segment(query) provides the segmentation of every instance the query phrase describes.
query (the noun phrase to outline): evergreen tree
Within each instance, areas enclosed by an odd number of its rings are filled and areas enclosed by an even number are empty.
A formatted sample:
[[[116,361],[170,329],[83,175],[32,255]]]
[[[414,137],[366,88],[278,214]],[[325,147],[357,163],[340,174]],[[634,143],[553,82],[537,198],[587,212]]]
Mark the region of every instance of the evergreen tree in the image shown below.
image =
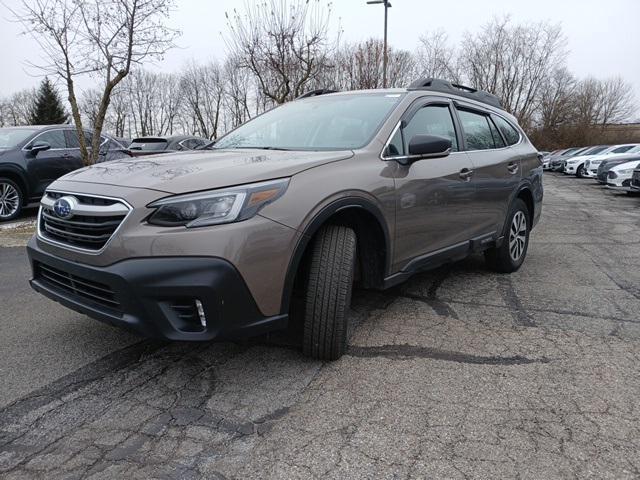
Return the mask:
[[[68,118],[58,93],[47,77],[45,77],[40,86],[37,93],[36,98],[32,107],[30,117],[30,123],[33,125],[43,125],[62,124],[66,122]]]

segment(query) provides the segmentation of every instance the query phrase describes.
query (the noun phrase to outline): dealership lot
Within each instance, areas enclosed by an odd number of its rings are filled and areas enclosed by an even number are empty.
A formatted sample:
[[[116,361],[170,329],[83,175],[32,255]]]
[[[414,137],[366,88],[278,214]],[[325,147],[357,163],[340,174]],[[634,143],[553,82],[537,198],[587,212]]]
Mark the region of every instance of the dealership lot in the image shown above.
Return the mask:
[[[488,272],[479,256],[417,277],[388,292],[356,292],[354,302],[355,326],[348,355],[334,364],[305,359],[284,335],[240,344],[169,344],[144,340],[73,313],[29,291],[25,250],[18,245],[27,234],[0,233],[0,298],[3,314],[0,319],[0,478],[19,478],[627,478],[640,477],[640,198],[605,190],[589,181],[548,173],[542,221],[532,234],[528,259],[518,273],[502,276]]]

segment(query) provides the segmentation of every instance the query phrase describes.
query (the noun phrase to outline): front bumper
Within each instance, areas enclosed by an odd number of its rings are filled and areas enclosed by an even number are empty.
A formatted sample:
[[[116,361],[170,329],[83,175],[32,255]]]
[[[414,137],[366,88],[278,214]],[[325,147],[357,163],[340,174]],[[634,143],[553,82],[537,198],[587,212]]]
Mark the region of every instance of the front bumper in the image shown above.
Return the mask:
[[[224,259],[212,257],[172,257],[134,258],[103,267],[90,266],[52,256],[40,249],[32,237],[27,247],[33,275],[30,284],[35,290],[67,307],[103,322],[133,330],[147,337],[193,341],[247,337],[285,328],[289,319],[286,314],[267,317],[260,312],[255,301],[241,276],[234,266]],[[200,302],[201,310],[196,301]]]

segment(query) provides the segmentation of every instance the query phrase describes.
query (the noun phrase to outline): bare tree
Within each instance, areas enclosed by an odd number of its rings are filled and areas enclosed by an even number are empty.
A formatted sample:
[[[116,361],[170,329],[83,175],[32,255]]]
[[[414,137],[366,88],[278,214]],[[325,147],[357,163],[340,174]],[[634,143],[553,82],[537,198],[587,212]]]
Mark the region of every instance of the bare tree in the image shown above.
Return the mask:
[[[226,13],[229,30],[226,41],[231,54],[238,62],[239,67],[249,70],[255,76],[261,92],[270,102],[280,104],[295,98],[304,92],[308,84],[312,82],[328,64],[332,46],[328,33],[328,22],[331,10],[329,5],[325,6],[320,0],[266,0],[258,3],[245,2],[244,12],[241,13],[234,9],[232,14]]]
[[[416,57],[417,70],[420,76],[449,80],[457,83],[460,82],[460,72],[455,49],[448,44],[448,38],[446,33],[442,30],[438,30],[426,34],[420,37]]]
[[[608,124],[628,121],[636,111],[636,107],[632,85],[625,81],[620,77],[613,77],[605,80],[601,82],[600,95],[600,114],[599,123],[604,126]]]
[[[314,81],[314,87],[321,88],[333,88],[339,90],[370,89],[382,88],[382,78],[384,47],[383,41],[376,39],[369,39],[362,42],[344,44],[338,48],[332,57],[330,67],[325,68],[320,76]],[[388,52],[387,83],[389,87],[403,87],[412,81],[415,74],[415,61],[413,55],[408,51],[389,48]]]
[[[239,62],[235,57],[229,57],[224,64],[224,73],[225,87],[223,101],[224,99],[225,113],[224,117],[225,123],[225,129],[229,130],[236,127],[251,118],[251,107],[252,101],[251,94],[256,89],[250,77],[250,73],[247,69],[238,68]]]
[[[30,122],[30,115],[32,107],[35,103],[36,93],[36,89],[26,89],[17,92],[0,102],[0,126],[15,126],[28,125]]]
[[[218,64],[212,62],[204,65],[190,64],[185,70],[180,79],[181,92],[185,101],[184,107],[193,129],[193,133],[210,139],[216,138],[221,120],[224,97],[224,73]]]
[[[531,124],[534,113],[540,102],[542,86],[548,81],[554,70],[563,64],[566,56],[565,46],[566,42],[559,25],[543,22],[526,25],[512,25],[509,18],[495,19],[483,26],[477,34],[467,33],[462,43],[460,61],[463,76],[475,87],[493,92],[499,96],[506,110],[515,115],[526,128]]]
[[[79,134],[81,155],[85,164],[94,164],[98,158],[100,137],[114,88],[129,74],[133,65],[138,65],[147,59],[160,58],[172,46],[177,32],[165,26],[164,22],[173,4],[173,0],[114,0],[106,2],[101,0],[22,0],[22,10],[14,13],[39,43],[43,51],[45,62],[36,66],[47,73],[57,75],[65,82],[74,122]],[[92,75],[101,85],[101,96],[93,127],[93,143],[90,150],[86,145],[80,108],[76,92],[76,79],[82,75]]]

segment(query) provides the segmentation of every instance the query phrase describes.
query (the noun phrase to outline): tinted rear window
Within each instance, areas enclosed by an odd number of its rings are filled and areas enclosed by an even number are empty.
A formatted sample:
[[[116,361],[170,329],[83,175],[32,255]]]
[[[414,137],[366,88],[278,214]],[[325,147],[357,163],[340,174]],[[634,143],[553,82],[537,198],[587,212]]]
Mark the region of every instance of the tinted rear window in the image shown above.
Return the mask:
[[[136,139],[130,144],[129,149],[133,150],[152,151],[161,151],[167,149],[167,141],[162,139]]]

